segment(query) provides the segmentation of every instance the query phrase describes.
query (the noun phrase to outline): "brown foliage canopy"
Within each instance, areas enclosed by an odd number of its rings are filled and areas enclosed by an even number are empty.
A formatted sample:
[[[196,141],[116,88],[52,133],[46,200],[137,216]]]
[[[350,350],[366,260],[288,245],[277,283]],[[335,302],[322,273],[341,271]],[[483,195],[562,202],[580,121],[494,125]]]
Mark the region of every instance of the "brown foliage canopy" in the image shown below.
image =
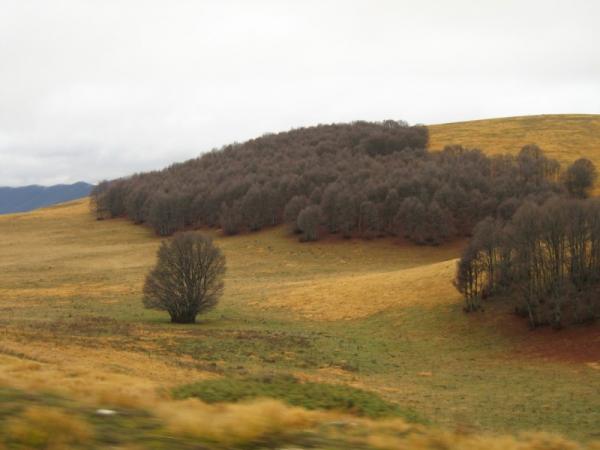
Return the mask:
[[[239,144],[233,144],[161,171],[147,173],[100,184],[93,195],[99,218],[125,216],[138,223],[146,223],[162,236],[189,227],[220,227],[228,234],[256,230],[286,222],[300,234],[299,220],[311,231],[300,235],[303,240],[317,239],[323,232],[338,233],[345,237],[362,236],[369,238],[386,235],[402,235],[417,243],[435,245],[457,236],[469,235],[478,222],[489,215],[509,218],[524,200],[540,204],[550,196],[566,192],[559,182],[559,163],[549,158],[535,145],[525,146],[517,156],[486,156],[480,150],[453,146],[438,152],[427,152],[428,130],[423,126],[409,126],[403,122],[386,121],[381,123],[358,122],[296,129],[288,132],[267,135]]]
[[[597,178],[597,172],[593,163],[589,160],[585,158],[580,158],[568,167],[565,173],[565,185],[571,195],[581,198],[585,198],[588,197],[590,189],[592,188]]]

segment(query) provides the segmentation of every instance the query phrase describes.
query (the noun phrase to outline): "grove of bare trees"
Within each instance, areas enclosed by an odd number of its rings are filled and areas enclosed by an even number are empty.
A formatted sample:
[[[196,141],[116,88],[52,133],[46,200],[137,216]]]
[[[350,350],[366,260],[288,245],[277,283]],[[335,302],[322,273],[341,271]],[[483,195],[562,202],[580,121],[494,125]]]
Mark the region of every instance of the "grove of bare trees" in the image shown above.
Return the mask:
[[[474,311],[482,308],[485,299],[492,296],[511,302],[516,312],[528,318],[530,326],[551,325],[558,328],[568,324],[589,321],[600,317],[600,199],[585,200],[553,197],[540,205],[530,202],[522,204],[508,223],[491,217],[479,223],[458,264],[455,285],[465,298],[467,311]]]
[[[455,284],[466,299],[466,311],[479,310],[488,296],[505,297],[515,302],[515,310],[527,317],[532,326],[551,324],[555,326],[590,320],[598,316],[597,286],[600,279],[600,202],[587,199],[597,177],[595,166],[583,157],[564,169],[535,145],[526,145],[515,155],[487,155],[479,150],[453,145],[438,151],[428,151],[428,129],[423,126],[409,126],[404,122],[387,121],[315,126],[267,135],[239,144],[234,144],[162,170],[98,184],[91,197],[98,219],[126,217],[138,224],[147,224],[163,237],[187,228],[218,227],[227,235],[254,231],[286,222],[301,241],[315,241],[325,234],[371,239],[388,235],[400,236],[418,244],[436,245],[461,236],[473,236],[459,261]],[[157,304],[157,297],[147,304]]]
[[[400,235],[418,244],[436,245],[455,237],[469,235],[478,222],[489,215],[509,218],[525,200],[538,204],[555,195],[587,191],[590,176],[582,163],[563,175],[557,162],[547,157],[534,145],[525,146],[517,155],[488,156],[477,150],[452,145],[439,152],[427,151],[428,132],[425,126],[409,126],[403,122],[386,121],[379,123],[357,122],[348,124],[324,125],[268,135],[240,144],[233,144],[163,170],[142,174],[99,184],[92,195],[98,218],[125,217],[153,228],[157,234],[165,236],[179,230],[200,227],[220,227],[227,234],[254,231],[286,222],[302,241],[315,240],[327,233],[348,237],[372,238],[388,235]]]

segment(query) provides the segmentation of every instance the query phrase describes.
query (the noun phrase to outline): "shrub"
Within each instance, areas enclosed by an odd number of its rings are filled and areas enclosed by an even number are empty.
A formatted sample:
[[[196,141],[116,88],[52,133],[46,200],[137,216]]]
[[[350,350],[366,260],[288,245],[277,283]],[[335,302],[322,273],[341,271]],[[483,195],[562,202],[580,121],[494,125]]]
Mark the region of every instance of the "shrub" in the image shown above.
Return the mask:
[[[55,408],[36,406],[27,409],[19,415],[9,420],[5,429],[5,439],[18,445],[18,448],[70,448],[74,445],[85,444],[92,438],[93,434],[91,426],[80,418]]]
[[[158,260],[156,265],[148,275],[144,287],[144,305],[148,308],[167,311],[173,323],[194,323],[198,314],[206,311],[215,306],[223,290],[223,276],[226,270],[225,259],[219,248],[214,245],[211,238],[195,232],[187,232],[176,235],[170,242],[164,241],[158,251]]]
[[[403,417],[412,421],[421,421],[415,413],[401,408],[397,405],[384,400],[374,393],[343,385],[337,385],[309,382],[302,382],[290,375],[270,375],[261,377],[241,378],[225,378],[204,381],[179,387],[173,391],[174,397],[180,399],[194,397],[208,403],[237,402],[260,398],[274,398],[292,405],[308,409],[333,410],[352,413],[357,415],[375,418],[382,417]]]
[[[309,429],[313,429],[320,423],[327,419],[322,413],[289,406],[274,400],[258,400],[250,403],[209,405],[193,398],[182,401],[159,404],[155,411],[165,422],[170,432],[203,442],[209,445],[201,445],[196,448],[244,449],[257,448],[282,448],[283,444]]]

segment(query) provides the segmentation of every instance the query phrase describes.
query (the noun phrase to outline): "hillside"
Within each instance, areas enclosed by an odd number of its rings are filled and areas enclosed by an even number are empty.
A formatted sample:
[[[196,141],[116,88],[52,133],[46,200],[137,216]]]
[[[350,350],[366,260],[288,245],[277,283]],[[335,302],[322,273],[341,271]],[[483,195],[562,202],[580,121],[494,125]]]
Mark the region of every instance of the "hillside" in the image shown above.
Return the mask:
[[[0,187],[0,214],[4,214],[30,211],[41,207],[48,206],[69,201],[80,198],[87,197],[91,192],[93,185],[83,182],[80,182],[69,185],[39,186],[35,185],[20,187]]]
[[[428,125],[429,133],[429,149],[442,149],[445,145],[459,144],[469,147],[477,147],[489,154],[498,154],[505,153],[514,154],[525,145],[534,143],[538,145],[551,157],[564,164],[572,163],[577,158],[584,157],[593,161],[596,166],[600,168],[600,115],[551,115],[529,116],[502,118],[432,125]]]
[[[227,436],[298,447],[317,441],[326,448],[396,448],[407,439],[423,448],[439,448],[439,442],[468,444],[470,448],[490,448],[491,442],[504,442],[502,448],[516,447],[514,438],[432,432],[416,427],[414,434],[401,419],[387,424],[333,416],[316,416],[270,404],[216,410],[191,401],[173,402],[167,395],[171,387],[201,393],[203,380],[226,380],[225,391],[212,390],[217,397],[252,377],[293,375],[296,379],[317,384],[323,397],[341,383],[359,398],[363,391],[375,396],[368,405],[384,402],[398,409],[400,417],[428,421],[433,428],[461,429],[473,433],[516,433],[527,430],[557,432],[582,441],[598,438],[595,428],[600,419],[599,327],[592,326],[554,332],[546,329],[532,335],[524,323],[492,309],[476,316],[462,314],[462,301],[450,282],[462,243],[437,247],[418,247],[388,239],[372,241],[334,239],[299,245],[284,227],[227,238],[213,232],[228,261],[225,295],[219,307],[194,326],[171,326],[164,314],[146,310],[141,305],[141,285],[160,241],[147,229],[122,220],[97,221],[90,215],[87,199],[50,208],[0,218],[0,302],[3,332],[0,341],[0,404],[0,417],[22,417],[18,426],[33,428],[52,417],[77,436],[96,433],[96,445],[139,443],[141,439],[156,448],[189,448],[193,439],[222,441]],[[357,422],[353,433],[339,433],[327,423]],[[114,408],[120,413],[106,420],[94,414],[95,408]],[[84,425],[56,418],[56,411],[76,415]],[[518,448],[545,448],[544,438],[536,438],[538,443]],[[214,428],[200,424],[207,413]],[[23,412],[24,405],[38,405],[34,412]],[[295,430],[314,429],[310,436]],[[199,387],[181,388],[196,381]],[[263,440],[276,435],[276,441]]]
[[[287,225],[270,226],[255,232],[228,236],[217,228],[206,228],[227,257],[224,297],[218,307],[194,325],[172,326],[165,314],[144,309],[141,302],[143,279],[152,265],[161,239],[150,229],[123,218],[96,221],[87,198],[27,213],[0,216],[0,326],[0,447],[96,448],[101,447],[198,448],[355,448],[359,449],[434,448],[502,449],[583,448],[600,438],[596,429],[600,419],[600,326],[593,324],[556,331],[548,328],[533,332],[501,302],[489,302],[482,313],[463,314],[463,300],[451,283],[465,239],[459,238],[435,247],[417,246],[398,236],[345,240],[333,235],[300,245]],[[113,409],[117,414],[103,417],[97,409]],[[440,137],[432,126],[432,146]],[[249,394],[243,403],[229,403]]]
[[[98,218],[126,217],[139,224],[150,226],[158,235],[167,236],[188,227],[219,227],[228,234],[259,230],[285,223],[298,232],[301,241],[314,241],[326,235],[337,234],[347,238],[360,236],[366,238],[401,235],[418,244],[435,245],[469,235],[475,225],[489,215],[507,220],[525,200],[541,204],[549,197],[569,194],[560,177],[560,164],[535,145],[520,146],[517,156],[492,157],[478,150],[456,145],[437,151],[427,151],[428,131],[424,126],[409,126],[404,122],[385,121],[321,125],[261,136],[243,143],[229,145],[191,160],[176,164],[161,170],[101,183],[92,194]]]

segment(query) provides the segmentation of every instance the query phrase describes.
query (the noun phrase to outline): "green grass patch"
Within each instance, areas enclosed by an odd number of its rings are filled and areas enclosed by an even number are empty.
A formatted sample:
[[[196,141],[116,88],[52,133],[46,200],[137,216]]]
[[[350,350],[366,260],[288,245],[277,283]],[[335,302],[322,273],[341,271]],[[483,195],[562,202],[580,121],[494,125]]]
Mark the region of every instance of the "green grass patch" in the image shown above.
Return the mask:
[[[203,381],[174,388],[173,394],[175,398],[180,399],[191,397],[196,397],[208,403],[231,402],[237,402],[259,398],[272,398],[280,400],[291,405],[312,409],[332,410],[350,413],[371,418],[392,417],[401,417],[412,422],[425,422],[415,412],[402,408],[398,405],[384,400],[374,393],[344,385],[338,385],[301,381],[290,375],[264,375],[264,376],[245,378],[225,378]]]

